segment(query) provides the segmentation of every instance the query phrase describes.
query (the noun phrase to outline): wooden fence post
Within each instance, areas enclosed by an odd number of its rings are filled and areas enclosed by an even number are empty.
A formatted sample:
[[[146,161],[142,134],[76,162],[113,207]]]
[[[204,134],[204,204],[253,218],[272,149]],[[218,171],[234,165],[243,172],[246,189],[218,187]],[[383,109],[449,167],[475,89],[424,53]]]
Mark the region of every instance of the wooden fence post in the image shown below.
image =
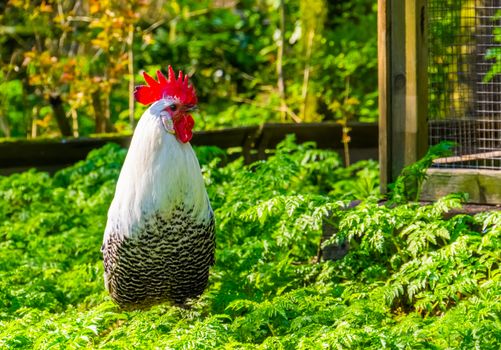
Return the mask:
[[[379,91],[380,129],[379,144],[380,154],[382,191],[386,192],[387,184],[394,181],[404,166],[414,162],[424,155],[428,146],[427,125],[427,13],[426,0],[378,0],[378,7]]]

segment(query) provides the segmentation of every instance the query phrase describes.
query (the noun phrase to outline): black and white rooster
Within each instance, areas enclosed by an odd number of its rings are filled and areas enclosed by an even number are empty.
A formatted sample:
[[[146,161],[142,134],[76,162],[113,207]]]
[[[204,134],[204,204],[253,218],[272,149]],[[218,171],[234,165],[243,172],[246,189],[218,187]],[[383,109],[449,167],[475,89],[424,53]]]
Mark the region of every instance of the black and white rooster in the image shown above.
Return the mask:
[[[210,266],[214,263],[214,216],[206,191],[198,160],[190,144],[194,122],[189,112],[196,108],[197,100],[195,91],[181,71],[176,79],[173,69],[169,66],[168,79],[158,70],[156,80],[144,73],[146,85],[138,86],[134,93],[136,100],[145,105],[151,105],[142,116],[137,125],[116,186],[115,196],[109,209],[102,250],[104,260],[105,284],[113,300],[120,306],[127,309],[142,308],[167,301],[183,306],[187,299],[198,297],[207,285]]]

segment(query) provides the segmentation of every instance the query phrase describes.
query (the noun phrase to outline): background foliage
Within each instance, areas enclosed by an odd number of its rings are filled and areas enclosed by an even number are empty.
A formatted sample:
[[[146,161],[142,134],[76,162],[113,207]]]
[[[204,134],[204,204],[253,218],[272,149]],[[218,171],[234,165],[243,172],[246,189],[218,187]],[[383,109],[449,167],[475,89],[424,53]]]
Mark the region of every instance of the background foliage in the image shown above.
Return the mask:
[[[143,69],[151,73],[170,64],[192,75],[201,100],[201,114],[198,118],[203,129],[232,125],[256,124],[268,121],[317,121],[341,118],[376,121],[376,0],[329,1],[321,0],[211,0],[195,1],[189,0],[81,1],[59,0],[30,1],[26,0],[10,0],[0,5],[0,136],[27,137],[67,135],[74,136],[113,131],[128,132],[143,109],[134,110],[134,102],[129,100],[134,85],[143,82],[138,72]]]
[[[470,216],[462,214],[446,221],[443,214],[462,205],[463,195],[452,195],[426,206],[404,200],[406,196],[414,196],[408,184],[416,180],[429,158],[407,170],[409,181],[403,179],[397,185],[391,206],[378,204],[377,165],[372,162],[359,163],[344,169],[338,156],[333,152],[315,149],[313,144],[298,145],[289,137],[268,160],[245,167],[241,158],[228,164],[224,152],[214,148],[197,149],[217,219],[217,252],[208,290],[187,310],[162,304],[147,311],[121,312],[110,300],[103,286],[100,247],[108,208],[125,151],[112,144],[92,152],[87,159],[54,175],[33,171],[0,178],[0,238],[0,348],[27,349],[103,348],[108,349],[164,348],[183,349],[345,349],[498,349],[501,332],[501,275],[499,270],[501,215],[499,211]],[[323,245],[348,241],[348,254],[336,261],[316,262],[323,218],[339,232]],[[347,209],[349,200],[367,198],[355,208]]]
[[[486,55],[486,58],[494,60],[491,68],[485,77],[485,81],[489,81],[493,79],[497,74],[501,74],[501,48],[499,46],[489,49]],[[501,43],[501,27],[498,26],[493,29],[494,39],[496,43]],[[501,21],[501,11],[498,11],[494,20]]]

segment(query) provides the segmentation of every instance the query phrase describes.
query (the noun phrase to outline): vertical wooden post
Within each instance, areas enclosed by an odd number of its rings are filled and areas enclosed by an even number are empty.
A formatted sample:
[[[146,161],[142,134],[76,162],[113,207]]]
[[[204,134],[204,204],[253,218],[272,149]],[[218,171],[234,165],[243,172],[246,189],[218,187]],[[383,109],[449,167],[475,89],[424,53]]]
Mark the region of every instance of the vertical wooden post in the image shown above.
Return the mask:
[[[390,82],[389,80],[390,76],[390,52],[389,48],[390,40],[390,25],[391,0],[378,0],[378,79],[379,101],[379,152],[380,174],[381,191],[385,193],[387,189],[388,177],[391,173],[391,152],[388,151],[391,144],[391,121],[388,117],[391,110],[391,95],[389,90]]]
[[[405,5],[405,20],[406,24],[405,47],[406,52],[405,56],[406,74],[407,78],[406,91],[405,116],[406,121],[404,130],[405,136],[405,154],[403,164],[405,166],[418,160],[426,153],[428,146],[428,129],[427,120],[428,98],[428,90],[427,59],[428,58],[427,33],[428,20],[427,13],[427,0],[406,0]]]
[[[378,5],[379,86],[380,132],[380,155],[382,191],[386,192],[387,184],[394,181],[404,166],[414,162],[424,155],[428,146],[427,123],[427,18],[426,0],[379,0]]]

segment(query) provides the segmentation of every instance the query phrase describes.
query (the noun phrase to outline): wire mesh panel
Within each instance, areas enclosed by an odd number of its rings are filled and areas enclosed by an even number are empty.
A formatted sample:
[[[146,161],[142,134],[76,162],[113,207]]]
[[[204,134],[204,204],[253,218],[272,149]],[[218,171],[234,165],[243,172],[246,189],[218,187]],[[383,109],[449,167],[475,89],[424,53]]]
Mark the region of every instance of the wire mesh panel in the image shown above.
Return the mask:
[[[488,55],[493,49],[501,47],[501,35],[497,32],[501,26],[501,0],[428,0],[429,21],[428,26],[428,48],[429,52],[428,69],[428,109],[429,143],[433,145],[446,140],[457,142],[454,157],[439,160],[438,167],[457,168],[501,169],[501,74],[493,74],[492,71],[495,60]]]

